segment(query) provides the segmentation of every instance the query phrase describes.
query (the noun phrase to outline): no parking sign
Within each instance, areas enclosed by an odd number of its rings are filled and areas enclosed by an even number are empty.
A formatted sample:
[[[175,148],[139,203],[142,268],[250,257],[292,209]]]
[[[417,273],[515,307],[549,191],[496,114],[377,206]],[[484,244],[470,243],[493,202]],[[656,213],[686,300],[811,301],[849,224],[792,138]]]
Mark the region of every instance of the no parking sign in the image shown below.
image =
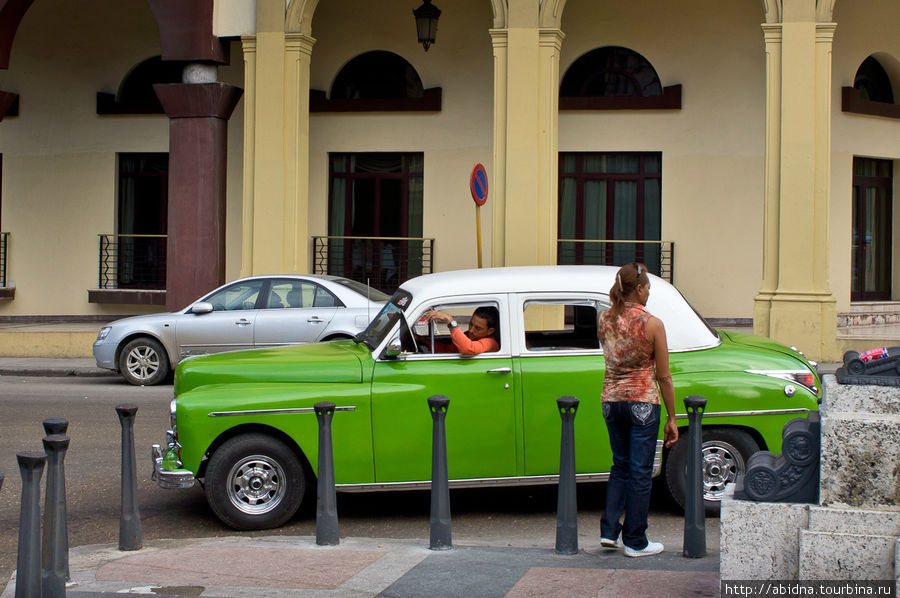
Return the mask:
[[[485,204],[488,193],[488,179],[485,168],[482,164],[478,163],[473,168],[470,177],[470,190],[476,205],[477,264],[480,269],[482,265],[481,232],[480,213],[480,207]]]

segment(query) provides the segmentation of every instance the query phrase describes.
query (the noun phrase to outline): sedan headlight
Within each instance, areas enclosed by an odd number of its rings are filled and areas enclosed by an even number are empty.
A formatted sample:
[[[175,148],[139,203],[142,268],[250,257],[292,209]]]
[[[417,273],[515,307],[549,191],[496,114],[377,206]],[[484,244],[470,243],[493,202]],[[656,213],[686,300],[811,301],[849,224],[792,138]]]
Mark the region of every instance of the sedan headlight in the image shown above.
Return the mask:
[[[104,326],[99,330],[97,338],[97,341],[101,341],[105,339],[109,334],[111,330],[111,326]]]
[[[769,376],[800,384],[805,387],[813,393],[817,394],[818,390],[814,373],[805,369],[800,370],[745,370],[746,373]]]

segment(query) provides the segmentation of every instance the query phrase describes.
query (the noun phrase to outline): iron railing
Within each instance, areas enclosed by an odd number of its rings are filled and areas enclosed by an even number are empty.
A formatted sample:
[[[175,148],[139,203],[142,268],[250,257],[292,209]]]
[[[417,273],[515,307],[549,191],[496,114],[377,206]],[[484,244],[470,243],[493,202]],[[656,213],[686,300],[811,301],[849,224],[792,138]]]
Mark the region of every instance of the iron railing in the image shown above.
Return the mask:
[[[313,269],[315,274],[328,274],[341,276],[362,282],[388,293],[395,291],[400,284],[409,278],[433,272],[434,239],[414,237],[313,236]]]
[[[8,246],[9,232],[0,232],[0,287],[7,287],[7,274],[8,252]]]
[[[154,235],[100,234],[99,239],[99,277],[98,284],[100,289],[143,289],[147,290],[166,289],[166,263],[167,235]]]
[[[620,266],[635,261],[644,263],[651,272],[673,283],[674,255],[674,241],[622,240],[602,240],[558,239],[558,264],[580,264]]]

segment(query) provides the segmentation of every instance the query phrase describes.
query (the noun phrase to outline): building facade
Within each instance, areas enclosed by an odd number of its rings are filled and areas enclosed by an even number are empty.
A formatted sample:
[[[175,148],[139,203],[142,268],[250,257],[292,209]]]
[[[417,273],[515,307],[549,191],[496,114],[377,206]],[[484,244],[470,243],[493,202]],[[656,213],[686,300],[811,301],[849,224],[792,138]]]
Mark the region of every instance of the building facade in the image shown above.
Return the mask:
[[[900,300],[894,169],[900,150],[900,8],[894,0],[701,0],[612,2],[604,0],[436,0],[440,13],[436,38],[426,50],[417,38],[413,12],[422,0],[382,2],[375,0],[0,0],[0,229],[3,233],[0,318],[98,318],[181,307],[218,284],[245,275],[281,272],[329,272],[366,280],[386,290],[419,273],[477,266],[479,229],[484,266],[567,263],[622,263],[638,259],[676,284],[701,313],[710,318],[752,322],[755,330],[822,359],[838,359],[837,322],[855,306]],[[479,162],[488,172],[488,201],[476,211],[469,176]]]

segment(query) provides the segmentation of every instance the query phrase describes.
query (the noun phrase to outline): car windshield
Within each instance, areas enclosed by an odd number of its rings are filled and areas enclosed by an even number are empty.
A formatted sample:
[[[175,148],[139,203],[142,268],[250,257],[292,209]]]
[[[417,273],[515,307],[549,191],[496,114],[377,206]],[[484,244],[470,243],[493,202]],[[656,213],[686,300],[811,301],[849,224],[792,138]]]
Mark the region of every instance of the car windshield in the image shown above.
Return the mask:
[[[368,327],[356,337],[356,341],[365,343],[371,351],[374,351],[394,328],[397,322],[401,319],[406,308],[410,305],[412,297],[408,292],[401,289],[395,292],[378,314],[370,323]]]
[[[389,300],[390,296],[363,283],[345,278],[334,278],[333,281],[334,282],[348,288],[361,295],[368,298],[372,301],[377,302],[384,302]]]

